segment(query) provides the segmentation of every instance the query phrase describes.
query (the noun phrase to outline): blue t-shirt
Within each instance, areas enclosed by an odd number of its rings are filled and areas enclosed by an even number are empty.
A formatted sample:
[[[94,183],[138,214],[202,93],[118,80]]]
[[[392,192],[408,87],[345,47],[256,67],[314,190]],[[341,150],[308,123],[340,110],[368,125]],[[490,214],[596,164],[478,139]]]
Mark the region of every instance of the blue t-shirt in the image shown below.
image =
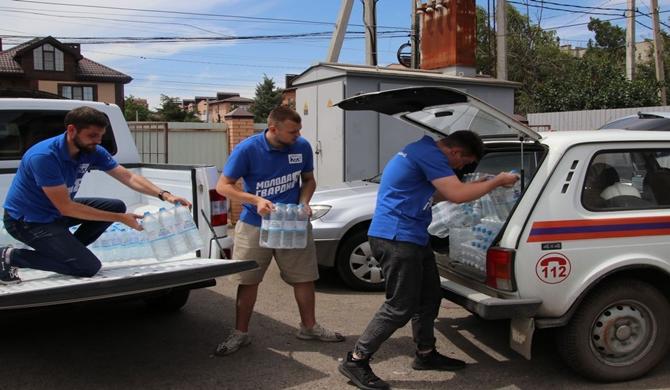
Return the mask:
[[[80,186],[84,174],[92,169],[106,171],[115,168],[118,164],[104,148],[98,145],[95,151],[90,153],[79,153],[76,159],[71,158],[68,151],[65,133],[42,141],[32,146],[24,155],[10,187],[4,204],[4,208],[12,218],[37,223],[50,223],[62,216],[43,191],[42,187],[66,185],[72,200],[75,196]]]
[[[424,246],[428,243],[429,236],[426,230],[432,219],[431,206],[431,198],[436,190],[431,181],[440,178],[455,175],[446,156],[438,147],[435,140],[425,135],[422,139],[409,144],[389,161],[384,170],[378,192],[375,212],[368,232],[369,236],[393,240],[409,242]]]
[[[284,148],[278,149],[270,145],[265,136],[267,129],[263,132],[247,138],[235,147],[224,166],[223,175],[232,179],[244,178],[244,191],[264,198],[276,203],[298,203],[300,194],[301,173],[313,172],[313,159],[311,146],[308,141],[300,136],[294,144]],[[245,203],[239,219],[255,226],[261,226],[261,218],[256,209],[256,205]]]

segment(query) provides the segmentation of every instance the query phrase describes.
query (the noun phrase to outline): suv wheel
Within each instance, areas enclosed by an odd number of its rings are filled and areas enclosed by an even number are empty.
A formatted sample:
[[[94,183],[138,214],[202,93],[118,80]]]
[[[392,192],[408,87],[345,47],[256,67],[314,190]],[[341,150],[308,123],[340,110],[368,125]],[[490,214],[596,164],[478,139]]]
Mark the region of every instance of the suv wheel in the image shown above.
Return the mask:
[[[350,287],[357,290],[372,291],[379,291],[384,289],[384,280],[381,267],[379,263],[372,255],[367,235],[367,229],[358,229],[351,234],[346,236],[338,249],[336,268],[341,279]]]
[[[645,374],[662,360],[668,350],[669,340],[670,306],[665,296],[652,286],[639,280],[624,280],[620,279],[608,283],[594,291],[581,303],[570,322],[558,335],[559,351],[564,361],[577,372],[591,379],[601,381],[620,381],[633,379]]]

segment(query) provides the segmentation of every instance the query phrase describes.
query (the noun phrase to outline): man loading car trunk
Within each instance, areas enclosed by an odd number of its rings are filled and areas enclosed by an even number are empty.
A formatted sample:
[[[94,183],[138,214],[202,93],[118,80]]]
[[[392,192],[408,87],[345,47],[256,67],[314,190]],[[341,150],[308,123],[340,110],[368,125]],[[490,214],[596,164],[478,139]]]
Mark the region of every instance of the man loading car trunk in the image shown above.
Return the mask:
[[[442,296],[439,277],[434,255],[429,243],[427,228],[431,221],[431,206],[434,198],[443,198],[455,203],[462,203],[477,199],[500,186],[510,186],[518,180],[518,176],[510,173],[501,173],[489,180],[463,184],[453,171],[475,162],[483,155],[483,144],[479,136],[471,131],[457,131],[438,141],[426,136],[408,145],[391,159],[384,170],[379,189],[375,211],[368,233],[373,256],[380,262],[386,282],[386,299],[339,368],[340,372],[360,388],[367,389],[385,389],[390,386],[374,374],[369,365],[370,358],[391,335],[411,319],[413,335],[417,348],[412,367],[417,370],[455,370],[465,367],[465,362],[444,356],[436,351],[433,325],[438,313]]]

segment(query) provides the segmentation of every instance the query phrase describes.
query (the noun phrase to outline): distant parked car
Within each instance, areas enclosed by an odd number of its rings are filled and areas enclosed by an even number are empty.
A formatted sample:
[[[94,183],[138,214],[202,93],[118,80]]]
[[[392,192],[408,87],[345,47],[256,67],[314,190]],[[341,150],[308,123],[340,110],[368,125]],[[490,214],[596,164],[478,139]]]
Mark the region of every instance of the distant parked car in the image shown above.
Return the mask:
[[[642,130],[659,131],[670,130],[670,112],[639,112],[636,114],[622,117],[614,120],[600,127],[600,129],[613,129],[636,130]]]

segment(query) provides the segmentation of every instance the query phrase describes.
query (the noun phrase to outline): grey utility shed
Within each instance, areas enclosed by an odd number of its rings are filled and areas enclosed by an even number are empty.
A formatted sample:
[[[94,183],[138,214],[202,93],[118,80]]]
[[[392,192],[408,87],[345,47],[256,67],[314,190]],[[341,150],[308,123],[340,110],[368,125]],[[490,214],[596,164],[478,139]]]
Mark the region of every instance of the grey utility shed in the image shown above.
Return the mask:
[[[372,177],[380,172],[388,160],[406,144],[420,138],[425,132],[417,128],[408,128],[406,124],[392,117],[372,112],[346,112],[332,105],[344,99],[361,93],[413,86],[445,86],[461,89],[512,115],[514,107],[514,91],[520,84],[486,77],[464,77],[444,74],[438,71],[415,70],[357,65],[319,63],[307,69],[291,83],[296,89],[296,109],[302,115],[303,125],[302,135],[310,142],[314,151],[315,173],[319,186]]]

